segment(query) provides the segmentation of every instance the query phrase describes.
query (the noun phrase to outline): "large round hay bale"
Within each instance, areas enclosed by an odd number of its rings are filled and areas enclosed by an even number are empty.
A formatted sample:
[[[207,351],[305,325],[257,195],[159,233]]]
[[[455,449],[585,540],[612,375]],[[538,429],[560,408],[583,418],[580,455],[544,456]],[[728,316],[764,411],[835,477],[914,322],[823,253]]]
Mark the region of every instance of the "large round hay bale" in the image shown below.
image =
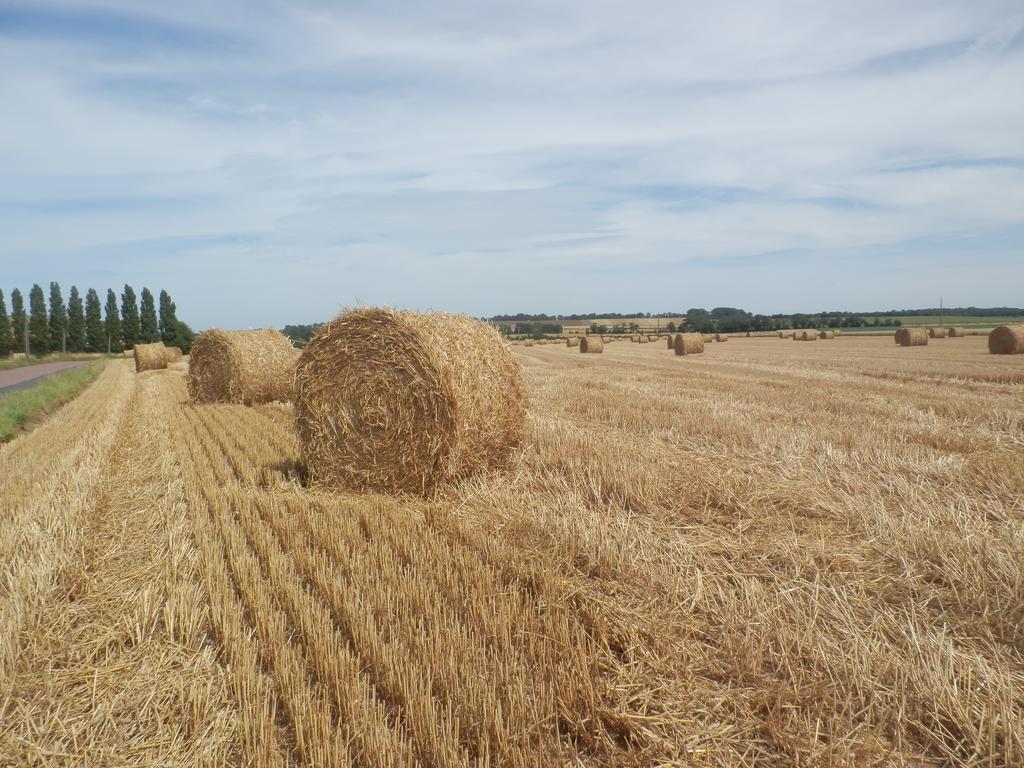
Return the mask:
[[[805,330],[800,332],[798,340],[807,341],[814,341],[818,340],[819,336],[819,332],[816,330]]]
[[[398,311],[384,308],[362,308],[346,311],[316,332],[297,362],[295,377],[295,415],[302,456],[310,482],[331,487],[428,495],[452,481],[504,463],[511,449],[521,442],[525,419],[525,392],[520,366],[495,330],[484,322],[460,315]]]
[[[965,328],[953,326],[948,329],[948,333],[949,337],[958,338],[966,337],[967,333]]]
[[[924,328],[912,328],[908,327],[899,329],[896,333],[896,342],[902,346],[923,346],[928,344],[929,334]]]
[[[135,361],[136,373],[151,370],[167,369],[168,359],[165,346],[160,342],[146,344],[135,344],[133,351],[133,356]]]
[[[603,337],[596,335],[591,336],[586,336],[580,339],[580,353],[602,353],[603,351],[604,342]]]
[[[566,341],[567,347],[578,347],[580,344],[580,339],[577,337],[569,337]]]
[[[175,346],[166,346],[166,351],[169,363],[179,361],[183,358],[183,354],[180,348]]]
[[[943,327],[931,327],[928,331],[930,338],[945,338],[947,335],[946,329]]]
[[[990,332],[988,339],[990,354],[1024,354],[1024,324],[1019,325],[1002,325]]]
[[[248,405],[267,402],[291,400],[295,363],[298,352],[286,336],[274,329],[235,331],[212,329],[198,335],[193,343],[187,381],[190,398],[197,403],[238,403]]]
[[[674,341],[674,349],[676,355],[698,354],[704,352],[704,338],[702,334],[698,333],[682,333],[676,335]]]

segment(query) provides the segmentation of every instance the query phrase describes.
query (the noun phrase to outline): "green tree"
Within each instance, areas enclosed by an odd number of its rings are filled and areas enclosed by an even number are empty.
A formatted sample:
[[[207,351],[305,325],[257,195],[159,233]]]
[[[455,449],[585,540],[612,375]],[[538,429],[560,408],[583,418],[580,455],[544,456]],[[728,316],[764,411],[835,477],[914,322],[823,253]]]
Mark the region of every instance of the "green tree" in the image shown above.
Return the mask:
[[[42,288],[38,284],[34,284],[30,292],[29,303],[29,341],[31,353],[37,355],[46,354],[49,350],[49,331],[46,304]]]
[[[104,333],[106,341],[106,350],[109,352],[119,352],[123,350],[122,326],[119,318],[116,294],[112,289],[108,289],[106,298],[104,324]]]
[[[176,321],[175,333],[169,346],[176,346],[185,354],[189,354],[195,337],[193,330],[185,323],[181,321]]]
[[[6,356],[11,353],[13,345],[13,340],[11,330],[11,320],[7,313],[6,304],[2,290],[0,290],[0,356]]]
[[[165,290],[161,290],[159,297],[159,323],[161,339],[166,346],[175,346],[174,339],[178,331],[178,321],[176,315],[176,306],[169,295]]]
[[[121,333],[125,349],[132,349],[140,337],[140,326],[139,311],[135,292],[130,285],[125,284],[121,304]]]
[[[68,319],[67,310],[59,284],[55,282],[50,282],[49,299],[50,311],[48,323],[49,327],[49,350],[54,351],[66,352]]]
[[[86,295],[85,309],[86,349],[90,352],[101,352],[106,350],[106,342],[101,313],[101,305],[96,289],[89,288]]]
[[[147,343],[152,343],[160,341],[160,336],[159,325],[154,298],[149,289],[144,287],[141,294],[140,313],[140,339]]]
[[[27,324],[28,320],[21,291],[17,287],[11,292],[13,349],[16,352],[25,352],[25,344]]]
[[[69,296],[68,309],[68,350],[72,352],[85,352],[86,342],[84,308],[83,301],[76,286],[72,286]]]

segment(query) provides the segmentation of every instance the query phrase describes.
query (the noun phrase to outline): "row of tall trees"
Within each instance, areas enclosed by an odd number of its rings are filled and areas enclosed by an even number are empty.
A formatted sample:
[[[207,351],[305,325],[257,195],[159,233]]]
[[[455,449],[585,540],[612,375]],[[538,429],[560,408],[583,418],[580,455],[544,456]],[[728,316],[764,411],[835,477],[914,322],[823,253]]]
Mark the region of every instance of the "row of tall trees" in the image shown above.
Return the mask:
[[[66,304],[59,283],[50,282],[48,307],[41,285],[35,284],[29,292],[28,312],[21,291],[16,288],[11,292],[11,311],[9,315],[4,294],[0,289],[0,356],[22,351],[37,355],[51,352],[119,352],[141,342],[150,343],[161,341],[167,345],[179,347],[188,354],[194,335],[190,327],[176,317],[176,306],[166,290],[159,291],[159,308],[149,288],[142,288],[140,302],[131,286],[124,285],[119,308],[118,298],[113,289],[108,289],[104,306],[96,289],[88,288],[84,301],[77,286],[72,286]]]

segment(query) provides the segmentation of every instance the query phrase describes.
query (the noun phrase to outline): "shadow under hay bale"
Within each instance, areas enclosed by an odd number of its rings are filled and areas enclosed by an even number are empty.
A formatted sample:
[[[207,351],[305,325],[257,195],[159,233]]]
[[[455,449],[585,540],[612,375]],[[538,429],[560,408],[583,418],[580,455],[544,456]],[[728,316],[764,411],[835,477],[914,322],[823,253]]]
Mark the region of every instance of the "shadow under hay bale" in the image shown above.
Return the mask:
[[[295,418],[302,456],[310,482],[330,487],[383,492],[405,492],[428,496],[449,483],[488,468],[501,466],[523,437],[526,397],[520,366],[497,332],[484,322],[459,315],[407,312],[381,308],[364,308],[346,311],[316,332],[297,362],[295,377]]]
[[[147,344],[136,344],[133,350],[133,354],[137,373],[150,370],[155,370],[166,369],[168,364],[168,357],[166,349],[161,342]]]
[[[928,344],[929,334],[924,328],[901,328],[896,332],[895,337],[896,343],[902,346],[924,346]]]
[[[297,351],[286,336],[274,329],[231,331],[212,329],[197,335],[192,347],[187,383],[191,401],[199,403],[232,403],[249,405],[268,402],[290,400]]]
[[[988,337],[988,343],[990,354],[1024,354],[1024,324],[1019,325],[1002,325],[991,331]]]

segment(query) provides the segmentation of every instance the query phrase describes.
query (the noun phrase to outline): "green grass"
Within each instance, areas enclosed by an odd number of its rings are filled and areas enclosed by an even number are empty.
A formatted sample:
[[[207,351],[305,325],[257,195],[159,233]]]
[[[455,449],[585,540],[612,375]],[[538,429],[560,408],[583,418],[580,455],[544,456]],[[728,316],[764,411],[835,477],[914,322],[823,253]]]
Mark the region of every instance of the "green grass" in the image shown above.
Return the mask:
[[[77,395],[98,376],[107,363],[107,360],[98,360],[92,363],[64,370],[42,378],[39,382],[25,388],[12,391],[6,394],[0,394],[0,442],[9,440],[19,432],[31,420],[48,412]]]
[[[95,353],[69,353],[65,354],[59,353],[52,354],[39,357],[32,357],[13,359],[0,359],[0,370],[5,370],[46,363],[57,362],[100,359],[107,356]]]
[[[972,329],[980,329],[991,330],[997,326],[1007,324],[1011,325],[1024,323],[1024,317],[1006,317],[1002,316],[986,317],[950,315],[943,315],[941,325],[947,328],[954,325]],[[922,326],[927,327],[940,325],[938,314],[931,316],[911,316],[899,318],[903,326],[916,327]],[[879,321],[892,320],[892,316],[878,315]],[[865,320],[872,321],[876,318],[872,316],[865,316]]]

